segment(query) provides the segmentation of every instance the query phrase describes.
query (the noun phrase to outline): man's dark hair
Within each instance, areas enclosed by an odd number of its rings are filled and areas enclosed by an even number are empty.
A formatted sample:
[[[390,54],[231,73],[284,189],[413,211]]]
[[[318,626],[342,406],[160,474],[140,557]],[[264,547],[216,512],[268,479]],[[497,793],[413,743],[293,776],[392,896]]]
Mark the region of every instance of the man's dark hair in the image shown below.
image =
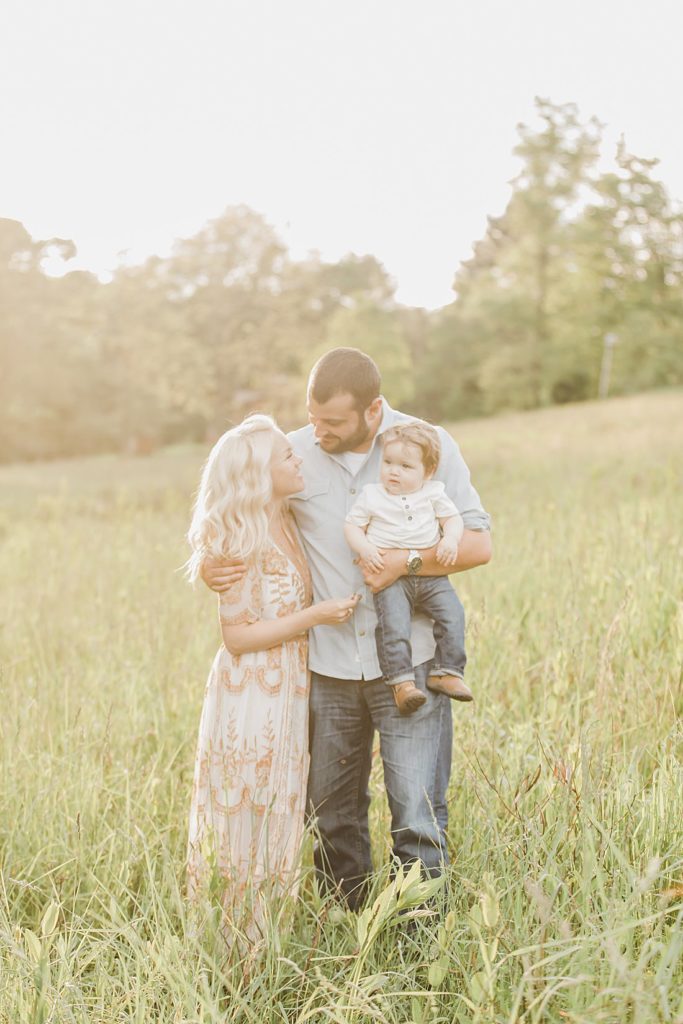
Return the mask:
[[[380,395],[381,379],[378,368],[372,359],[356,348],[339,347],[328,352],[319,359],[311,370],[309,381],[309,393],[316,402],[324,404],[337,394],[350,394],[358,411],[362,412]]]

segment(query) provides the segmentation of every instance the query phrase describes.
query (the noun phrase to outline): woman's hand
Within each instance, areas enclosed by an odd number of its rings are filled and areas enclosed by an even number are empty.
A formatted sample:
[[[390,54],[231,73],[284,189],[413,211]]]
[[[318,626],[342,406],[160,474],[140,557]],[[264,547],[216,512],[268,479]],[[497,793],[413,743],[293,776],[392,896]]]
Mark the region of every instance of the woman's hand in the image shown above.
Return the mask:
[[[314,613],[315,625],[339,625],[348,622],[351,618],[361,596],[360,594],[354,594],[348,599],[333,599],[317,603],[310,609]]]

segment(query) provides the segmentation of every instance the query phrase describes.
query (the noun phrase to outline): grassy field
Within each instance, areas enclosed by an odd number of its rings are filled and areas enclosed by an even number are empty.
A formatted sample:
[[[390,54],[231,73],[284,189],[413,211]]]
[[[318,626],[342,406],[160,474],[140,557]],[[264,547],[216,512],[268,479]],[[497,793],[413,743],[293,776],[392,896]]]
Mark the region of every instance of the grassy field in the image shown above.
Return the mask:
[[[3,1024],[281,1022],[604,1022],[683,1022],[683,773],[680,762],[683,622],[683,394],[670,392],[460,424],[454,429],[495,526],[495,561],[457,580],[469,616],[470,679],[477,703],[456,708],[450,839],[454,863],[442,891],[447,913],[441,917],[410,909],[422,899],[418,881],[388,876],[388,821],[379,768],[374,774],[373,830],[379,902],[360,920],[320,900],[308,867],[302,895],[289,921],[287,904],[273,908],[271,943],[258,961],[225,964],[215,923],[196,931],[183,900],[186,823],[196,733],[206,674],[218,641],[212,595],[189,587],[177,570],[185,558],[183,536],[203,451],[181,448],[144,459],[107,458],[0,468],[1,686],[0,749],[0,1020]]]

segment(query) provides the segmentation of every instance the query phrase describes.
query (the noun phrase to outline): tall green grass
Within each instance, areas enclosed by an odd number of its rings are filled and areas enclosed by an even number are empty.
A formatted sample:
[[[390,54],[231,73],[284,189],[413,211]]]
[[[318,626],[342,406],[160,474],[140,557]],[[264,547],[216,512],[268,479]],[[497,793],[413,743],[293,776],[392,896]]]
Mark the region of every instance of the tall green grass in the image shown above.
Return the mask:
[[[455,580],[468,612],[472,707],[456,707],[450,831],[452,869],[427,904],[419,879],[391,874],[387,810],[378,762],[373,773],[372,835],[378,872],[370,907],[362,918],[347,914],[317,893],[306,849],[301,900],[273,905],[267,945],[251,957],[225,956],[214,911],[207,905],[203,927],[189,917],[183,894],[186,827],[196,733],[206,673],[218,641],[213,598],[201,588],[193,593],[177,571],[185,557],[183,535],[202,452],[182,449],[137,462],[117,458],[0,469],[0,577],[2,581],[0,760],[0,1022],[168,1024],[350,1022],[668,1022],[683,1021],[683,774],[680,761],[683,627],[683,398],[676,392],[457,425],[455,431],[495,524],[495,561]]]

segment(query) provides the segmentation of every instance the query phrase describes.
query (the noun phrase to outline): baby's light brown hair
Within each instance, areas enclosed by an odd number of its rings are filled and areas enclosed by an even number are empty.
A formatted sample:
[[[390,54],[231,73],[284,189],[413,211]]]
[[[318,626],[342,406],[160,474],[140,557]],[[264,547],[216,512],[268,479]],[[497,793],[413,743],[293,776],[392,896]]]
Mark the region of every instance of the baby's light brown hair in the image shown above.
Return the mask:
[[[415,445],[421,450],[422,461],[426,474],[431,476],[435,471],[438,465],[440,457],[440,443],[437,431],[431,426],[421,421],[412,421],[389,428],[382,436],[383,447],[391,443],[397,442]]]

